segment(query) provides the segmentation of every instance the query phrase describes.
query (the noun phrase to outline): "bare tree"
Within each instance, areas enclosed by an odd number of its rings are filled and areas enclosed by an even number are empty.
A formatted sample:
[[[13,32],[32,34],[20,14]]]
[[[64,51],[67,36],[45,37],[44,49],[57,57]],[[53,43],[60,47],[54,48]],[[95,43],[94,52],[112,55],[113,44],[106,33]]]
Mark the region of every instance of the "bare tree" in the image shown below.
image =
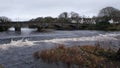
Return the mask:
[[[101,9],[98,15],[98,17],[112,17],[110,18],[116,17],[120,17],[120,10],[117,9],[112,7],[105,7],[107,8],[103,8],[102,11]]]
[[[12,20],[7,17],[4,16],[0,17],[0,23],[8,22],[12,22],[10,21]]]
[[[70,14],[72,19],[74,19],[79,18],[79,14],[75,12],[71,12]]]
[[[120,21],[119,19],[120,17],[120,10],[117,9],[113,7],[107,7],[102,9],[101,9],[98,15],[97,22],[109,22],[111,19],[115,21]]]
[[[65,19],[69,18],[69,14],[66,12],[61,13],[58,17],[61,18],[67,18]]]

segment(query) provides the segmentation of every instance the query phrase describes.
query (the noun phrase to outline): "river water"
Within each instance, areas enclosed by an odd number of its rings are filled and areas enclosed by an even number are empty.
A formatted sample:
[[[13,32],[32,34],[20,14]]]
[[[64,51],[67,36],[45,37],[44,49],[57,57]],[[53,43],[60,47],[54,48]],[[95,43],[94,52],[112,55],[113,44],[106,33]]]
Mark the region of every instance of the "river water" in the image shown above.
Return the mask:
[[[120,46],[120,31],[97,31],[83,30],[65,31],[53,30],[45,32],[36,32],[36,29],[34,29],[22,28],[22,31],[20,32],[16,32],[15,33],[14,28],[10,28],[8,31],[4,32],[0,32],[0,64],[1,64],[6,68],[37,68],[34,66],[36,66],[35,62],[32,56],[32,54],[36,51],[45,49],[50,48],[59,44],[63,44],[67,46],[78,45],[93,45],[97,43],[95,42],[99,43],[104,46],[110,46],[111,48],[118,49]],[[38,67],[41,68],[48,68],[43,66],[46,66],[42,64]]]

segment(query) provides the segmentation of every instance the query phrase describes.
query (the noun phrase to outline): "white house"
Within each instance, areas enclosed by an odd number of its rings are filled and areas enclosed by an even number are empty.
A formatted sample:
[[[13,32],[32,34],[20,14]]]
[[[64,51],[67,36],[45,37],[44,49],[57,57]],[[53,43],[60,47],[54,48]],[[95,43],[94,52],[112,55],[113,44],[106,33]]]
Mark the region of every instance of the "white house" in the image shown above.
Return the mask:
[[[110,20],[109,21],[110,24],[116,24],[120,22],[116,21],[115,21],[112,19]]]
[[[78,23],[82,24],[86,23],[87,24],[96,24],[96,23],[95,19],[89,18],[80,18]],[[71,20],[71,23],[77,23],[77,21],[75,20]]]

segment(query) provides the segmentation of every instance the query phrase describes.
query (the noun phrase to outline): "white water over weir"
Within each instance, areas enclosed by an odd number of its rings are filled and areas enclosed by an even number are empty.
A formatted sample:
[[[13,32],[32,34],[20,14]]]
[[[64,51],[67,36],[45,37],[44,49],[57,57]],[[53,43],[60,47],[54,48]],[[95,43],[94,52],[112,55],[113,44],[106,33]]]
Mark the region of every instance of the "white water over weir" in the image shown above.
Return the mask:
[[[32,40],[32,41],[28,39],[15,40],[11,40],[11,42],[9,43],[0,44],[0,64],[1,64],[6,68],[36,68],[36,65],[39,64],[40,64],[38,68],[55,68],[55,66],[48,65],[46,64],[41,63],[43,62],[38,63],[33,59],[32,54],[36,51],[45,49],[53,47],[57,45],[58,44],[65,44],[66,46],[77,45],[84,45],[91,44],[91,45],[95,44],[96,41],[100,42],[101,44],[105,46],[108,45],[106,46],[111,46],[113,48],[119,48],[120,46],[119,47],[120,42],[119,44],[120,38],[120,33],[116,33],[112,32],[111,33],[107,33],[101,34],[103,33],[98,33],[99,34],[89,36],[90,33],[91,34],[93,34],[97,32],[89,32],[88,30],[88,35],[84,35],[87,34],[83,32],[83,33],[79,31],[56,31],[58,32],[48,33],[42,33],[35,35],[37,34],[31,35],[26,36],[29,37],[41,38],[38,40]],[[44,37],[47,37],[47,39],[40,39]],[[14,37],[12,36],[8,37],[10,38]],[[20,36],[16,36],[16,38],[18,37]],[[6,40],[6,37],[5,38]],[[49,67],[50,66],[52,67]]]

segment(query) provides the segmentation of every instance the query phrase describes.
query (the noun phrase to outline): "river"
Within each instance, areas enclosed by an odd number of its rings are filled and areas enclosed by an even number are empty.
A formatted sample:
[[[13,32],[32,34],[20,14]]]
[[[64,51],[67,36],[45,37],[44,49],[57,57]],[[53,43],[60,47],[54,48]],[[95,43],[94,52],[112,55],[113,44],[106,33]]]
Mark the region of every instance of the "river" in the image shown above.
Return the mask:
[[[120,47],[120,31],[104,31],[86,30],[81,30],[67,31],[53,30],[46,32],[37,32],[36,29],[34,29],[22,28],[22,31],[20,32],[16,32],[15,33],[14,28],[10,28],[9,30],[4,32],[0,32],[0,64],[1,64],[6,68],[34,68],[35,65],[34,60],[32,56],[32,54],[36,51],[45,49],[50,48],[57,45],[62,44],[67,45],[65,46],[80,45],[93,45],[97,43],[95,42],[99,43],[104,46],[111,46],[111,47],[116,49]],[[44,65],[42,65],[38,67],[41,68],[45,68]]]

